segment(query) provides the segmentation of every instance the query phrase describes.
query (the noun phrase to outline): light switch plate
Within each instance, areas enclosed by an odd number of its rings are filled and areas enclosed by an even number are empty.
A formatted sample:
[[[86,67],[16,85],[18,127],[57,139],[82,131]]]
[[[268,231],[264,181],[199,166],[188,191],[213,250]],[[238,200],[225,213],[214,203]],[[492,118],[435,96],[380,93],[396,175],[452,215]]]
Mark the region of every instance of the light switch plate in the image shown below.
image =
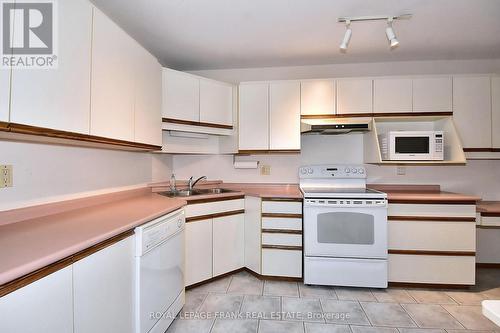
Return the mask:
[[[262,165],[261,170],[261,175],[270,175],[271,171],[271,166],[269,165]]]
[[[406,175],[406,167],[404,166],[397,166],[397,175]]]
[[[13,176],[12,165],[0,165],[0,188],[8,187],[12,187],[13,185]]]

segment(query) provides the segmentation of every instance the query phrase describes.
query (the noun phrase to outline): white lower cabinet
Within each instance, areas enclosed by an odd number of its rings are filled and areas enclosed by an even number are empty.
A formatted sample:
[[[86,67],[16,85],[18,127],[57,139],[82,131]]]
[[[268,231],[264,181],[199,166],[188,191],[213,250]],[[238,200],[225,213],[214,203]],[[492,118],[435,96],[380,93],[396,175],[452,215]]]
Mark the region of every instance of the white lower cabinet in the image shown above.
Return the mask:
[[[133,332],[134,326],[134,258],[134,237],[129,237],[87,257],[73,264],[74,312],[74,333],[97,332]]]
[[[186,240],[185,257],[186,261],[185,280],[185,285],[187,286],[209,279],[213,277],[212,268],[212,263],[213,253],[212,246],[213,242],[212,237],[212,219],[207,219],[203,220],[193,221],[186,223]]]
[[[49,332],[66,333],[73,332],[73,300],[72,277],[72,267],[68,266],[9,294],[0,298],[0,332],[19,333],[30,333]]]
[[[212,224],[213,222],[213,275],[216,276],[238,269],[244,266],[244,214],[239,214],[222,217],[214,218]]]
[[[245,210],[244,233],[244,266],[257,274],[261,274],[261,225],[262,203],[261,198],[249,196],[245,197]]]
[[[264,248],[262,251],[262,274],[269,276],[296,277],[302,277],[302,250],[294,250],[272,249]]]

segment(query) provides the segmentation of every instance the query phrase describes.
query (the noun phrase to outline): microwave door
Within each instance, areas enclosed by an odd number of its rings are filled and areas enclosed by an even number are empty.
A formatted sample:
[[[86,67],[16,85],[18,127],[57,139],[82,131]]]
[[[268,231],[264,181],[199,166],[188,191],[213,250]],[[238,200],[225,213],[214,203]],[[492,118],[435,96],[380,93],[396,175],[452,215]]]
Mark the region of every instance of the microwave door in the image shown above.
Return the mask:
[[[394,136],[394,144],[392,148],[394,155],[399,159],[428,159],[431,154],[431,144],[429,136]]]

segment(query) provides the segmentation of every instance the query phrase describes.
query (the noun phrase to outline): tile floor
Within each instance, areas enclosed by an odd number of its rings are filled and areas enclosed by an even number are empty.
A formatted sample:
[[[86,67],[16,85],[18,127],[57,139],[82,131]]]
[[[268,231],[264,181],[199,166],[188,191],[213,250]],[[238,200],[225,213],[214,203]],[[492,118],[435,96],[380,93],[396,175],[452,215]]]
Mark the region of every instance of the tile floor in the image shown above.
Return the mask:
[[[500,328],[481,315],[480,302],[485,299],[500,299],[500,269],[479,269],[477,273],[477,285],[469,290],[443,290],[390,288],[386,290],[313,286],[307,286],[301,283],[260,280],[246,272],[240,272],[190,290],[186,292],[186,303],[178,318],[171,325],[166,333],[323,333],[450,333],[500,333]]]

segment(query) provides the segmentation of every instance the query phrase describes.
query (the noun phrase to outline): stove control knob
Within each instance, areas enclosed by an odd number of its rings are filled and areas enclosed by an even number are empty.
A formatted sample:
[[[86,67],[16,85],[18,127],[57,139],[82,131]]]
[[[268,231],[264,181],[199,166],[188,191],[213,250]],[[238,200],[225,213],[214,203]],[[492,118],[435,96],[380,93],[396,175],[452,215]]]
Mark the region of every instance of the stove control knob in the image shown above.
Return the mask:
[[[305,168],[301,168],[300,171],[300,173],[304,175],[307,174],[307,169]]]
[[[357,172],[358,174],[358,170],[354,168],[353,167],[352,172],[356,174]]]
[[[363,168],[360,168],[358,171],[359,174],[364,174],[364,172],[365,172]]]
[[[351,170],[349,168],[345,168],[344,172],[345,170],[345,173],[350,173]]]
[[[313,172],[313,169],[312,168],[308,168],[308,171],[306,171],[310,174],[314,173]]]

